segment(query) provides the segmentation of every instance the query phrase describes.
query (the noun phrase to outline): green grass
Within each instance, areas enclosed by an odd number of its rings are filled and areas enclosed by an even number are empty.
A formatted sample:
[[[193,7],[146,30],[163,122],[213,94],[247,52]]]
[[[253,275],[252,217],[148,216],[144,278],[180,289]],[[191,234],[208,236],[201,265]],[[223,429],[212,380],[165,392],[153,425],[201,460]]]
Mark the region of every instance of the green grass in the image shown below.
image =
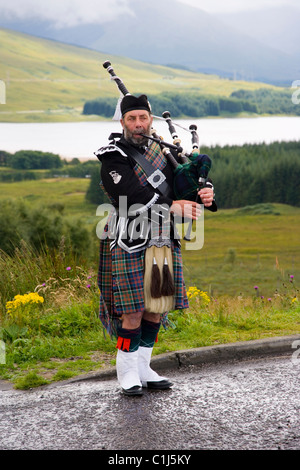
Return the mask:
[[[90,283],[94,286],[83,295],[74,275],[69,277],[64,285],[46,281],[46,286],[38,288],[40,295],[44,295],[45,303],[40,309],[30,305],[30,315],[18,316],[18,323],[7,315],[2,315],[1,336],[6,345],[6,364],[0,366],[0,377],[12,382],[16,388],[25,389],[65,379],[96,370],[100,371],[115,363],[115,342],[104,336],[97,316],[98,304],[98,295],[94,280]],[[222,296],[210,298],[208,303],[204,303],[201,294],[190,299],[190,308],[184,312],[177,311],[170,313],[170,320],[174,328],[160,331],[159,340],[154,350],[154,354],[158,354],[185,349],[300,333],[300,308],[299,301],[295,296],[298,288],[292,283],[286,290],[282,290],[271,298],[266,299],[256,295],[243,298]]]
[[[205,242],[201,251],[189,251],[183,242],[183,256],[186,284],[208,293],[211,302],[205,305],[201,296],[192,298],[189,311],[170,313],[170,319],[176,328],[161,330],[159,342],[155,347],[155,354],[171,351],[224,343],[300,333],[299,285],[300,271],[300,250],[299,246],[300,220],[300,209],[278,204],[272,204],[240,209],[220,210],[214,214],[205,212]],[[0,337],[6,344],[6,364],[0,366],[0,377],[12,382],[15,387],[26,389],[44,383],[48,383],[109,366],[114,365],[116,351],[114,342],[104,335],[98,317],[99,292],[97,286],[97,253],[93,260],[81,260],[80,264],[62,247],[54,254],[46,251],[38,255],[24,245],[13,258],[0,254]],[[86,202],[85,193],[88,183],[85,179],[58,179],[52,180],[23,181],[16,183],[1,183],[0,188],[0,199],[13,198],[24,198],[37,205],[63,203],[65,217],[83,217],[91,230],[95,231],[96,207]],[[15,295],[37,291],[44,299],[43,305],[28,305],[25,310],[14,316],[8,315],[5,302],[13,300]]]
[[[270,337],[300,333],[300,312],[299,303],[293,300],[293,292],[290,297],[283,294],[269,300],[255,297],[241,298],[229,298],[222,296],[211,300],[207,307],[201,306],[201,300],[197,298],[190,301],[190,309],[183,313],[176,312],[170,315],[170,319],[174,321],[176,328],[161,333],[157,348],[157,354],[170,350],[194,348]]]
[[[37,122],[84,121],[102,119],[95,116],[82,116],[83,102],[100,97],[112,96],[117,98],[119,92],[102,65],[105,60],[110,59],[116,72],[122,79],[131,93],[138,93],[157,94],[165,91],[178,92],[196,91],[205,94],[228,96],[237,89],[253,90],[260,88],[274,89],[276,87],[256,82],[247,82],[222,79],[217,76],[197,73],[156,65],[149,64],[121,57],[110,56],[91,50],[34,37],[0,28],[1,48],[0,70],[2,70],[0,78],[6,85],[6,105],[0,107],[0,121],[5,122]]]
[[[205,228],[204,243],[203,249],[196,252],[186,249],[183,254],[185,269],[185,276],[188,282],[215,295],[225,294],[234,295],[252,295],[254,286],[258,285],[262,296],[272,296],[275,290],[279,288],[286,279],[289,274],[300,276],[300,252],[298,244],[300,229],[300,209],[278,204],[271,204],[272,212],[264,214],[249,213],[240,209],[222,210],[214,214],[206,212],[204,224]]]
[[[96,220],[96,206],[88,203],[85,199],[86,192],[91,181],[86,178],[49,178],[45,179],[6,183],[0,182],[0,201],[7,198],[18,199],[23,199],[31,204],[32,207],[41,205],[50,206],[57,203],[63,206],[63,212],[68,216],[74,216],[81,217],[89,223],[94,223]]]

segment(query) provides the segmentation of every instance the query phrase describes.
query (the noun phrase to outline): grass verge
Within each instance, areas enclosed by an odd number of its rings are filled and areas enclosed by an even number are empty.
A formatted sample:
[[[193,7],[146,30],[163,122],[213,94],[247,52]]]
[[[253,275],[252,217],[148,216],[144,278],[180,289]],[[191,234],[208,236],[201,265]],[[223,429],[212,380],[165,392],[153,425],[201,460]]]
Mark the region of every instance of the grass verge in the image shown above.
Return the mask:
[[[300,333],[299,280],[299,247],[300,209],[274,203],[267,213],[261,213],[256,206],[250,210],[222,210],[205,218],[205,240],[203,249],[199,251],[190,251],[183,245],[183,257],[186,283],[189,289],[190,308],[184,312],[174,311],[169,316],[175,328],[160,331],[159,342],[155,345],[154,354],[212,345]],[[34,253],[29,247],[23,244],[13,257],[0,253],[0,343],[5,349],[4,357],[0,350],[0,378],[11,382],[16,388],[25,389],[106,368],[115,364],[115,343],[105,336],[98,318],[99,294],[97,283],[97,260],[75,260],[62,246],[55,252]],[[84,194],[76,194],[76,205],[70,195],[70,203],[65,203],[67,214],[92,216],[94,210],[85,209]],[[37,189],[20,183],[19,191],[23,190],[22,198],[29,194],[39,194]],[[55,188],[63,194],[69,189],[62,183]],[[8,195],[14,186],[6,185]],[[25,297],[29,294],[37,294],[43,301],[34,295]],[[77,182],[72,192],[78,189]],[[53,200],[57,197],[53,189]]]
[[[68,276],[47,279],[43,284],[37,286],[31,296],[18,296],[6,303],[6,308],[2,310],[0,336],[5,346],[5,363],[0,366],[0,377],[13,383],[15,388],[26,389],[62,380],[92,371],[102,370],[115,364],[115,342],[103,334],[102,327],[98,318],[98,292],[95,274],[86,275],[82,268],[76,266],[68,271]],[[212,297],[195,286],[188,287],[190,306],[185,312],[177,311],[170,313],[170,320],[173,326],[166,330],[161,329],[159,341],[155,347],[154,354],[159,354],[184,349],[300,333],[300,307],[298,297],[298,291],[294,278],[290,278],[287,286],[280,291],[276,290],[271,298],[260,296],[257,288],[251,297],[238,296],[234,297],[226,296]]]

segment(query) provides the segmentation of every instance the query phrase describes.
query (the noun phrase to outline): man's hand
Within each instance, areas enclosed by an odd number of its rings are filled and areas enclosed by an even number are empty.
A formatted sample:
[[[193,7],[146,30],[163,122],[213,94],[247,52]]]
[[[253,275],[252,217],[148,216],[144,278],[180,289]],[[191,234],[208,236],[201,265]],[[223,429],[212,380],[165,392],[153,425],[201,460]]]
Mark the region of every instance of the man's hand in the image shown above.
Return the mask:
[[[173,202],[172,206],[170,207],[170,211],[176,216],[193,219],[193,220],[197,220],[201,215],[201,205],[195,202],[187,200],[178,200]]]
[[[201,199],[204,206],[207,207],[211,206],[214,198],[214,193],[213,188],[207,187],[203,187],[198,193],[198,194]]]
[[[170,210],[175,216],[186,217],[191,219],[196,220],[201,216],[201,205],[193,201],[185,200],[178,200],[174,201],[170,209]],[[198,192],[199,198],[200,196],[202,202],[205,207],[211,207],[214,197],[214,192],[212,188],[208,187],[204,187]]]

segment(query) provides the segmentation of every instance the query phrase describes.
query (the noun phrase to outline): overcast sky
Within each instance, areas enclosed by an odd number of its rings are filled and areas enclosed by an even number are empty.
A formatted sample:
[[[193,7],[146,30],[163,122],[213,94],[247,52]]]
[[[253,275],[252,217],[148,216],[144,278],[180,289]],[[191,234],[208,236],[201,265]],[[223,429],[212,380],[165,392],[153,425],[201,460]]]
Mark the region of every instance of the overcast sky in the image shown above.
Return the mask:
[[[29,19],[34,16],[42,19],[46,19],[54,22],[57,27],[67,26],[71,26],[83,23],[103,22],[113,18],[118,13],[130,12],[130,6],[131,0],[26,0],[0,0],[0,18],[15,20],[16,19]],[[253,9],[259,9],[267,7],[284,6],[290,5],[299,8],[299,0],[198,0],[177,0],[201,9],[211,13],[230,12]]]
[[[211,13],[228,12],[232,12],[250,10],[256,10],[264,8],[280,6],[285,6],[290,5],[299,8],[299,0],[224,0],[178,0],[184,3],[189,4],[189,5],[200,8],[206,11]]]

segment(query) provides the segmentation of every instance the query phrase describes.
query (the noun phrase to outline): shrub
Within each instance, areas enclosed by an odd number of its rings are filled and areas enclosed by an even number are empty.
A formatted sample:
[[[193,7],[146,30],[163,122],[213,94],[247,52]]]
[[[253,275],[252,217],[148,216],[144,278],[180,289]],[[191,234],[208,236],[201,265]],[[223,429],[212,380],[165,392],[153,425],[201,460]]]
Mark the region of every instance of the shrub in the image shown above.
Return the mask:
[[[26,170],[35,169],[44,169],[59,168],[63,166],[63,163],[60,158],[59,155],[48,152],[35,151],[29,150],[22,150],[17,152],[9,158],[8,162],[10,167],[17,169],[22,169]]]
[[[0,232],[0,249],[11,256],[14,253],[16,248],[21,246],[22,239],[30,246],[39,251],[46,249],[58,249],[63,237],[68,249],[77,256],[86,255],[90,254],[91,244],[91,235],[80,219],[67,219],[62,215],[63,207],[58,204],[54,204],[47,207],[39,207],[31,208],[29,204],[21,200],[4,200],[0,202],[0,217],[1,221]]]

